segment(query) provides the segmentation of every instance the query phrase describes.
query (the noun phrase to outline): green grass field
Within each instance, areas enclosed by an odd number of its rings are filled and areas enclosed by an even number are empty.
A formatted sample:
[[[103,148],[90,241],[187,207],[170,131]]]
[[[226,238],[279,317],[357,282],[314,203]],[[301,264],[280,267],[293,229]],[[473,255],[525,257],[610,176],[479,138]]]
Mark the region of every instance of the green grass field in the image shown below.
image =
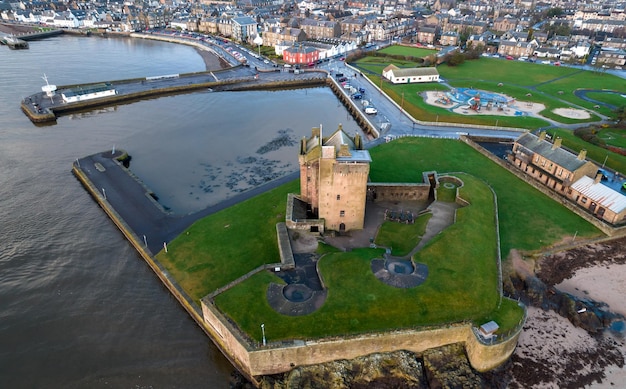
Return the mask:
[[[431,212],[418,217],[413,224],[406,224],[388,221],[383,223],[380,228],[375,239],[375,243],[380,246],[392,248],[391,254],[395,256],[406,256],[416,246],[416,242],[419,243],[426,230],[426,225],[432,216]]]
[[[270,282],[280,282],[267,273],[253,277],[218,296],[215,301],[218,307],[255,339],[260,340],[258,332],[259,323],[264,323],[268,340],[313,338],[434,325],[460,321],[499,320],[503,331],[514,329],[524,314],[516,304],[505,303],[498,309],[499,297],[496,240],[493,194],[485,183],[471,176],[460,174],[465,183],[460,195],[472,204],[458,212],[457,222],[440,234],[416,255],[416,260],[429,266],[429,276],[419,287],[405,289],[388,286],[375,278],[370,268],[370,260],[382,256],[382,250],[360,249],[345,253],[331,253],[321,258],[318,265],[328,291],[328,298],[320,310],[303,317],[289,317],[278,314],[270,308],[263,296]],[[477,242],[469,249],[466,244],[467,240]],[[420,241],[416,234],[413,239],[413,247]]]
[[[540,113],[547,118],[563,124],[572,124],[594,122],[601,119],[593,111],[612,118],[615,112],[603,106],[596,108],[594,103],[587,102],[574,95],[574,91],[579,88],[621,90],[626,90],[626,80],[606,73],[591,72],[573,68],[481,57],[477,60],[465,61],[462,65],[453,67],[442,64],[437,67],[441,77],[454,87],[470,87],[508,95],[518,100],[544,104],[546,108]],[[411,67],[420,66],[418,62],[369,56],[354,62],[376,85],[378,85],[400,105],[404,100],[403,108],[418,120],[485,125],[494,125],[532,129],[548,126],[549,122],[540,118],[530,117],[510,117],[495,115],[467,116],[453,113],[445,109],[431,106],[425,103],[419,93],[428,90],[442,91],[448,89],[444,86],[435,83],[394,85],[381,79],[382,71],[390,62],[400,67]],[[590,119],[575,119],[563,117],[552,112],[555,108],[568,108],[573,105],[585,108],[592,113]],[[425,55],[429,50],[395,45],[382,49],[385,53],[417,57]],[[604,93],[597,93],[602,96],[598,100],[613,104],[620,104],[619,95]],[[594,94],[592,98],[599,97]]]
[[[259,340],[258,325],[265,321],[268,338],[314,337],[400,327],[406,327],[466,319],[480,322],[495,317],[503,330],[514,327],[520,317],[515,304],[505,302],[501,310],[494,310],[497,284],[492,271],[495,263],[495,232],[491,226],[493,222],[493,203],[488,184],[497,195],[502,255],[505,259],[510,249],[537,250],[576,234],[582,238],[602,235],[594,227],[463,143],[455,140],[417,138],[403,138],[371,149],[372,161],[370,176],[373,182],[420,182],[422,171],[465,172],[471,174],[462,178],[467,183],[472,182],[461,195],[472,204],[460,210],[457,216],[458,222],[416,255],[416,260],[427,264],[445,277],[431,277],[420,291],[429,290],[434,294],[425,294],[410,290],[400,291],[382,284],[374,278],[369,267],[369,260],[381,255],[381,250],[365,249],[344,253],[322,245],[322,251],[327,254],[320,262],[320,268],[329,292],[329,301],[315,315],[287,320],[270,308],[264,296],[268,283],[281,281],[270,273],[262,272],[217,297],[216,303],[252,337]],[[160,252],[156,258],[195,301],[263,264],[279,262],[276,239],[275,224],[284,220],[287,193],[295,193],[299,190],[298,182],[294,181],[197,222],[185,232],[168,244],[169,253]],[[418,231],[399,239],[405,247],[410,247],[422,232]],[[403,296],[412,301],[410,315],[400,313],[393,306],[407,308]],[[466,264],[463,260],[476,257],[487,258],[484,264]],[[438,305],[435,313],[429,304],[436,300]],[[478,289],[461,296],[467,288]],[[391,316],[382,319],[372,315]],[[470,303],[475,304],[474,309],[467,308]]]
[[[615,146],[617,147],[626,148],[626,129],[610,128],[606,128],[599,131],[598,137],[602,139],[607,143],[605,144]]]
[[[428,56],[437,54],[437,50],[424,48],[401,46],[397,45],[393,45],[384,48],[378,51],[386,54],[410,56],[418,58],[423,58]]]

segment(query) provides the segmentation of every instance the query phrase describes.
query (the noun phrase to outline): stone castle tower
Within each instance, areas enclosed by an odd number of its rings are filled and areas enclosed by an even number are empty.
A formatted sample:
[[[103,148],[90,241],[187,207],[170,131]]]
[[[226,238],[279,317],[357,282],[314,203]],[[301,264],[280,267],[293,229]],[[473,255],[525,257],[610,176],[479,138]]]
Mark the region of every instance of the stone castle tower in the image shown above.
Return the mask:
[[[303,138],[301,142],[299,155],[301,199],[308,204],[312,212],[325,221],[325,229],[344,231],[362,229],[364,225],[365,208],[369,170],[371,159],[369,152],[363,149],[362,139],[357,134],[353,139],[345,133],[341,126],[328,138],[324,138],[322,134],[322,127],[312,129],[312,134],[309,139]]]

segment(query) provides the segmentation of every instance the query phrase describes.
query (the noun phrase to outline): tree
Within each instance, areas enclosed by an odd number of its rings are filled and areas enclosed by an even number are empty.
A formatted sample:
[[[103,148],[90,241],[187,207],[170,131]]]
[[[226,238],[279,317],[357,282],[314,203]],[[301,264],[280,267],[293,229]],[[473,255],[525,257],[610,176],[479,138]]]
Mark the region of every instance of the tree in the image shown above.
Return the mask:
[[[548,18],[558,17],[564,14],[564,10],[558,7],[554,7],[556,8],[551,8],[547,11],[546,16]]]
[[[462,64],[465,60],[465,56],[461,53],[457,51],[454,52],[454,53],[447,56],[447,60],[446,61],[449,67],[450,66],[457,66]]]
[[[532,27],[530,27],[528,33],[526,41],[529,42],[531,42],[533,38],[534,31]]]

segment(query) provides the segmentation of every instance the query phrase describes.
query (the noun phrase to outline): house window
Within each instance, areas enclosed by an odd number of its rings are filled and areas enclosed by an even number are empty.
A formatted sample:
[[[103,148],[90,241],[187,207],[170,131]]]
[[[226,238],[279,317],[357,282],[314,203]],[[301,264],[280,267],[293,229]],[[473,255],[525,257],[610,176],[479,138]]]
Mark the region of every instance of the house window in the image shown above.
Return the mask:
[[[558,170],[558,176],[561,176],[563,172],[563,169],[562,168]]]
[[[340,212],[340,217],[344,217],[345,216],[345,212],[346,211],[342,210]]]
[[[340,200],[341,199],[341,195],[339,193],[336,197],[337,200]]]
[[[586,196],[585,198],[584,196],[581,201],[583,204],[586,204],[587,200]]]

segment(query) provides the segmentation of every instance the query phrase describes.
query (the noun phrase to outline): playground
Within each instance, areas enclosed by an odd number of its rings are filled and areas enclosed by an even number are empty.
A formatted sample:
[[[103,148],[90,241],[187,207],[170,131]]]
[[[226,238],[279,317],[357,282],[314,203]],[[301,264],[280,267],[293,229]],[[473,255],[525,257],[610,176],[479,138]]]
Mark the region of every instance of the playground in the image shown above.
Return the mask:
[[[543,117],[540,113],[546,108],[544,104],[528,101],[520,101],[506,95],[482,90],[478,90],[470,88],[456,88],[446,92],[438,91],[429,91],[423,92],[423,96],[426,103],[435,106],[448,109],[451,112],[464,115],[490,115],[513,116],[528,116]],[[587,110],[573,108],[558,108],[551,111],[558,115],[571,119],[578,119],[582,120],[590,118],[590,114]]]
[[[505,95],[481,90],[477,90],[469,88],[457,88],[447,92],[437,91],[428,91],[424,92],[424,96],[426,103],[443,108],[445,108],[454,113],[466,115],[491,115],[514,116],[540,116],[539,113],[545,109],[545,105],[528,101],[520,101]]]

